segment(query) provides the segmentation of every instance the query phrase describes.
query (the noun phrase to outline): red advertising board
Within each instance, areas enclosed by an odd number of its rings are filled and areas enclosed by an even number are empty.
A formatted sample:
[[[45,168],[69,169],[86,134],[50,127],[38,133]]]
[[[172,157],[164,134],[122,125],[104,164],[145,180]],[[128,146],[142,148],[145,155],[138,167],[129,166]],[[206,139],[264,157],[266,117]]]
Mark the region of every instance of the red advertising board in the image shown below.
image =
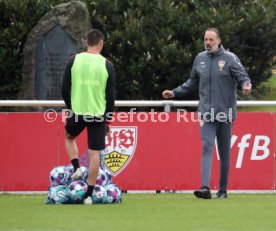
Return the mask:
[[[122,190],[193,190],[201,186],[200,175],[201,147],[199,132],[199,124],[193,118],[192,113],[188,113],[186,117],[181,116],[177,113],[158,113],[144,112],[128,114],[122,112],[116,114],[111,133],[106,138],[105,165],[112,175],[115,183],[119,185]],[[0,113],[1,141],[0,170],[0,191],[46,191],[49,185],[49,174],[51,169],[57,166],[70,164],[64,149],[64,127],[62,114],[58,114],[52,122],[42,113]],[[234,123],[233,128],[231,155],[231,164],[229,182],[229,189],[236,190],[271,190],[275,188],[275,113],[239,113],[238,118]],[[216,147],[214,150],[211,188],[215,190],[218,186],[219,168]],[[87,137],[85,131],[77,140],[79,147],[79,156],[82,157],[87,152]]]

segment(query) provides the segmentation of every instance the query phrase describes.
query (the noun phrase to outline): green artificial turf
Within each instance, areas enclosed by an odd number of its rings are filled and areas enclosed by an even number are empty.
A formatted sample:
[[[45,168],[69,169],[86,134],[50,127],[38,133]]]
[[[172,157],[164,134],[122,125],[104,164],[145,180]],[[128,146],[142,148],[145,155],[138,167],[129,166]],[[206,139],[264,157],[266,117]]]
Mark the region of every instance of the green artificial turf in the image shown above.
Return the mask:
[[[215,199],[207,200],[197,199],[191,194],[123,194],[123,204],[103,205],[45,205],[46,195],[14,195],[0,194],[0,230],[62,230],[74,230],[78,231],[87,230],[124,231],[185,231],[251,231],[255,230],[262,231],[276,231],[276,194],[229,194],[229,199]]]

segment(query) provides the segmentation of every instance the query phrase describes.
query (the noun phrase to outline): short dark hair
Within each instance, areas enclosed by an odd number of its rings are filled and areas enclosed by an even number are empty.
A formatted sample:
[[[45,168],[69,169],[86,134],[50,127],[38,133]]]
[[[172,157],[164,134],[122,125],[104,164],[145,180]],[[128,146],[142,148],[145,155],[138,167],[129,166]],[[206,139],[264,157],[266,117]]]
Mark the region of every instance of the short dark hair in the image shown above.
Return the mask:
[[[207,28],[205,32],[210,31],[212,31],[216,33],[219,38],[220,39],[221,39],[221,35],[218,29],[214,27],[209,27],[211,28]]]
[[[99,44],[100,41],[103,40],[104,40],[104,36],[103,34],[100,30],[96,29],[92,29],[88,32],[87,37],[87,43],[89,46],[93,46]]]

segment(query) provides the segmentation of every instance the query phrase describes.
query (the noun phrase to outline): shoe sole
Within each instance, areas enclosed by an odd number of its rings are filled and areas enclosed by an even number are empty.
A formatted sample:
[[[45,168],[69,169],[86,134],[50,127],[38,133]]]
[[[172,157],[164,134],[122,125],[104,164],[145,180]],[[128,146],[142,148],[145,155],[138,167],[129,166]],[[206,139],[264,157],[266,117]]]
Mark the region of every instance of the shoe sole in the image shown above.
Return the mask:
[[[81,170],[77,170],[77,171],[73,173],[72,178],[72,180],[77,180],[82,178],[82,174]]]
[[[194,194],[197,198],[206,199],[211,199],[212,198],[210,194],[208,197],[203,197],[201,192],[197,191],[195,191]]]
[[[227,193],[222,193],[218,192],[216,193],[214,198],[219,199],[227,199]]]
[[[86,205],[92,205],[93,203],[93,201],[92,200],[88,200],[84,199],[83,204]]]

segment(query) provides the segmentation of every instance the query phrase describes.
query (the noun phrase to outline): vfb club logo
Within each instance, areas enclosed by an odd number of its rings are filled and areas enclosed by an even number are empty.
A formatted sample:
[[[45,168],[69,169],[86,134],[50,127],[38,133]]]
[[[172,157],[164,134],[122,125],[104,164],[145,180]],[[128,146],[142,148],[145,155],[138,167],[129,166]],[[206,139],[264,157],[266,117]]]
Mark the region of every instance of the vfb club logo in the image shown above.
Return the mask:
[[[106,137],[106,146],[103,160],[105,165],[113,176],[117,176],[130,162],[134,155],[137,143],[137,130],[138,130],[136,126],[112,126],[111,131]]]

